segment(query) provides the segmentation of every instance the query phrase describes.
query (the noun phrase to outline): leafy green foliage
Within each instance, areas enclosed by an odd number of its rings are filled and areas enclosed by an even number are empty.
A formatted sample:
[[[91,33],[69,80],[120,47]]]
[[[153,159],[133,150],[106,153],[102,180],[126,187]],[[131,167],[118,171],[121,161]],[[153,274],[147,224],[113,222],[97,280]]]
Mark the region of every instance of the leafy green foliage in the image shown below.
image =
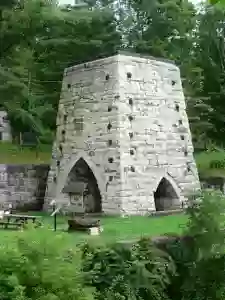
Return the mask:
[[[204,191],[197,201],[192,203],[188,209],[187,212],[189,216],[189,222],[187,225],[187,234],[195,238],[195,245],[199,251],[198,258],[204,257],[205,258],[214,254],[224,253],[225,237],[225,196],[220,192],[210,191]]]
[[[19,137],[20,133],[31,131],[42,140],[46,140],[51,135],[50,133],[55,127],[55,122],[60,94],[62,76],[64,68],[87,60],[91,60],[98,57],[112,54],[120,43],[120,35],[116,30],[116,20],[113,11],[106,7],[102,7],[91,10],[88,8],[84,9],[66,8],[63,9],[55,5],[53,1],[41,0],[25,0],[22,2],[18,3],[11,9],[8,7],[3,7],[0,31],[1,52],[0,57],[0,90],[1,100],[0,105],[8,111],[10,120],[15,137]],[[51,143],[52,139],[47,142]]]
[[[83,269],[86,275],[87,284],[96,288],[95,298],[100,299],[168,299],[165,290],[169,283],[169,275],[174,274],[175,272],[174,266],[168,255],[155,248],[148,239],[144,239],[131,248],[120,245],[116,245],[100,247],[92,247],[86,244],[83,250],[84,254],[83,256],[84,262]]]
[[[175,263],[177,272],[177,276],[171,278],[171,284],[167,290],[168,296],[172,299],[216,299],[220,300],[224,299],[224,289],[225,263],[224,249],[225,233],[224,228],[225,220],[224,216],[225,210],[225,198],[222,193],[208,190],[203,192],[197,200],[191,204],[187,210],[187,214],[189,218],[189,222],[183,236],[169,242],[164,249],[167,251]],[[181,288],[177,289],[178,285]]]
[[[225,239],[224,222],[225,203],[224,195],[218,192],[208,191],[202,193],[196,201],[191,204],[187,211],[189,222],[183,237],[176,236],[168,239],[166,243],[158,248],[146,238],[133,245],[114,244],[108,245],[85,244],[80,248],[75,247],[72,236],[65,233],[56,233],[44,228],[35,229],[28,225],[27,231],[1,235],[0,258],[1,269],[0,274],[0,298],[4,300],[27,300],[31,299],[42,300],[61,300],[65,299],[78,300],[92,299],[125,300],[171,299],[176,300],[186,300],[193,299],[208,300],[212,299],[223,300],[225,293],[224,287],[225,273],[224,239]]]
[[[57,300],[68,299],[81,299],[79,300],[91,299],[91,291],[85,290],[82,285],[81,273],[79,271],[79,266],[80,260],[79,251],[71,248],[71,243],[68,236],[64,234],[59,234],[55,235],[52,231],[44,229],[31,229],[25,232],[20,232],[12,236],[3,238],[0,248],[0,262],[1,266],[0,275],[0,297],[4,300],[26,300],[30,299],[47,300]]]
[[[207,102],[211,108],[208,117],[209,122],[213,124],[208,133],[208,138],[214,141],[218,145],[222,145],[224,142],[223,138],[224,134],[224,105],[220,105],[224,102],[224,63],[225,59],[224,52],[224,24],[220,21],[224,19],[225,15],[224,9],[215,6],[214,8],[206,7],[205,12],[198,15],[198,20],[199,24],[195,47],[196,51],[195,57],[196,63],[202,70],[201,90],[200,95],[208,98]]]

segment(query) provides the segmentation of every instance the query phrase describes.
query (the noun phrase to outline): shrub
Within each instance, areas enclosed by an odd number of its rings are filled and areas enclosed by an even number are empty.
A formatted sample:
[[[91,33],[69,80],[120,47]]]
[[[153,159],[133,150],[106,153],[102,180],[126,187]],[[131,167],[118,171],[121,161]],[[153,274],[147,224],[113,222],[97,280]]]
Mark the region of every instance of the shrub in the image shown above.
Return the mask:
[[[182,287],[181,285],[182,291],[182,299],[189,300],[193,299],[204,300],[224,300],[225,294],[225,288],[224,284],[225,278],[225,255],[219,256],[213,256],[209,258],[205,259],[203,258],[195,264],[194,263],[190,269],[189,267],[189,273],[184,281]]]
[[[193,202],[187,210],[189,221],[183,237],[175,239],[166,245],[165,249],[172,258],[176,265],[177,276],[171,278],[171,284],[168,288],[167,292],[169,297],[174,300],[179,299],[183,299],[187,300],[192,299],[205,300],[209,299],[220,300],[224,299],[225,293],[224,285],[225,275],[225,264],[224,247],[225,235],[224,226],[225,218],[224,214],[225,210],[225,198],[222,193],[208,190],[202,193],[197,202]]]
[[[187,212],[189,220],[185,234],[192,237],[194,241],[195,248],[197,252],[197,256],[196,259],[205,258],[212,255],[224,252],[225,238],[225,196],[219,191],[207,190],[202,192],[201,196],[197,199],[198,201],[194,202],[188,207]]]
[[[0,300],[27,300],[31,299],[46,300],[84,300],[91,297],[91,293],[86,289],[83,288],[80,270],[80,255],[78,249],[72,250],[72,245],[67,234],[56,234],[50,230],[42,229],[29,229],[29,230],[3,237],[1,241],[0,250]]]
[[[89,245],[85,245],[83,249],[83,258],[84,260],[83,269],[86,275],[86,282],[87,284],[96,288],[95,297],[100,300],[107,299],[119,299],[123,300],[134,299],[167,299],[167,296],[165,292],[169,282],[169,274],[174,274],[175,271],[174,266],[169,256],[157,249],[147,239],[143,239],[132,247],[126,247],[121,244],[116,244],[109,247],[105,246],[99,247],[92,247]]]

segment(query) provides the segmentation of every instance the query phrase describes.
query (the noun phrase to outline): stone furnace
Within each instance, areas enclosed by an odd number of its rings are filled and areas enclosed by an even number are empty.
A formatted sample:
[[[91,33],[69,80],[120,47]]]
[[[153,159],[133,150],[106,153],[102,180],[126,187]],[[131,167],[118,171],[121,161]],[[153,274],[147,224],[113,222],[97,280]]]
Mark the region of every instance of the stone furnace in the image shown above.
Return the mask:
[[[198,175],[193,156],[193,149],[179,69],[172,63],[148,57],[135,56],[121,53],[114,56],[74,66],[65,70],[57,119],[57,132],[52,157],[52,163],[49,175],[45,203],[46,210],[53,198],[65,209],[70,202],[71,195],[66,194],[66,186],[79,182],[84,182],[87,186],[85,192],[85,204],[72,203],[74,211],[82,206],[86,212],[98,212],[102,211],[109,214],[144,214],[150,211],[173,209],[181,206],[187,198],[188,194],[200,188]]]

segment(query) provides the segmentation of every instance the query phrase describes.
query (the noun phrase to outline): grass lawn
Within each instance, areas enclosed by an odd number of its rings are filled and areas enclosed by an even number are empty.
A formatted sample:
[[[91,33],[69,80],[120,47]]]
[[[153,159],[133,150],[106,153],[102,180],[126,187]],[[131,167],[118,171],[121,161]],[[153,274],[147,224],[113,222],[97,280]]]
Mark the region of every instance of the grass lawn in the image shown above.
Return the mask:
[[[85,241],[92,240],[102,242],[112,242],[121,240],[124,241],[130,241],[134,239],[140,238],[144,236],[153,237],[162,235],[166,233],[181,233],[187,222],[187,216],[183,214],[178,214],[176,215],[165,216],[157,217],[148,217],[134,216],[122,218],[123,217],[101,217],[101,224],[103,227],[103,232],[98,236],[91,236],[86,233],[77,232],[69,233],[72,239],[77,243]],[[66,231],[68,227],[67,222],[67,218],[62,216],[57,216],[57,231]],[[53,217],[47,216],[42,216],[44,225],[49,227],[53,229]]]
[[[199,173],[202,178],[213,177],[225,177],[225,168],[221,164],[221,168],[217,168],[217,169],[211,167],[210,165],[213,161],[225,162],[225,151],[204,151],[206,152],[202,152],[195,155],[195,158]]]
[[[40,148],[37,156],[35,149],[31,149],[17,145],[6,142],[0,142],[0,164],[49,164],[51,159],[51,147],[49,146],[40,146]]]

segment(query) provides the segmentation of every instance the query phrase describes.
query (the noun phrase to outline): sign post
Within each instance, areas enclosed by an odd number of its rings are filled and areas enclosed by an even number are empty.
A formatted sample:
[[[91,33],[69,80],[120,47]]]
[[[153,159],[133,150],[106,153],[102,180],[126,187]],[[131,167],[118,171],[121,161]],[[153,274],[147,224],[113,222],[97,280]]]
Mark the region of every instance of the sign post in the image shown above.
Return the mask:
[[[57,213],[59,212],[60,208],[56,208],[56,201],[54,200],[52,200],[50,204],[51,204],[53,212],[52,210],[52,212],[51,216],[55,217],[54,218],[54,231],[56,231],[57,227]]]

